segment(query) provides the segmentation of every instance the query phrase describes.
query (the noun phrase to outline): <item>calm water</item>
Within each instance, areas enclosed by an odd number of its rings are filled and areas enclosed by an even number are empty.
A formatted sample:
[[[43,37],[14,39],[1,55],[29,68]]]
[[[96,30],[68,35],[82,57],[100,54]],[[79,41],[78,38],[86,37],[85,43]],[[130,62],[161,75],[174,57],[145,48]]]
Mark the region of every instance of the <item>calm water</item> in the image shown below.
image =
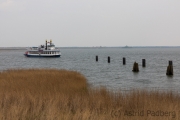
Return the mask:
[[[61,48],[62,57],[58,58],[26,58],[23,54],[26,50],[0,50],[0,71],[5,70],[13,68],[51,68],[72,70],[80,72],[88,79],[88,83],[94,86],[105,86],[111,89],[122,89],[127,90],[135,88],[144,88],[155,89],[153,88],[164,90],[173,90],[180,91],[180,48]],[[166,74],[167,65],[169,60],[173,60],[174,73],[174,77],[167,77]],[[132,70],[133,64],[135,61],[139,63],[139,67],[140,71],[139,73],[133,73]],[[146,59],[146,66],[144,69],[142,66],[142,59]],[[122,65],[122,58],[126,56],[126,65]],[[111,58],[111,63],[107,63],[107,58],[109,55]],[[98,62],[94,61],[97,54],[99,58]]]

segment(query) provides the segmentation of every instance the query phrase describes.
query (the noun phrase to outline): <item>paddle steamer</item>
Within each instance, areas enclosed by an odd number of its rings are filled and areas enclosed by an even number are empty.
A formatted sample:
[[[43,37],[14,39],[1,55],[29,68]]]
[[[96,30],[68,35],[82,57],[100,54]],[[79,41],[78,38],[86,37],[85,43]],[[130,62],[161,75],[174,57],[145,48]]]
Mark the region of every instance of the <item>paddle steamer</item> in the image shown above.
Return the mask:
[[[38,47],[32,47],[28,48],[24,55],[28,57],[59,57],[61,56],[60,49],[56,48],[54,44],[53,44],[51,39],[49,43],[46,39],[46,41],[45,45],[41,45]]]

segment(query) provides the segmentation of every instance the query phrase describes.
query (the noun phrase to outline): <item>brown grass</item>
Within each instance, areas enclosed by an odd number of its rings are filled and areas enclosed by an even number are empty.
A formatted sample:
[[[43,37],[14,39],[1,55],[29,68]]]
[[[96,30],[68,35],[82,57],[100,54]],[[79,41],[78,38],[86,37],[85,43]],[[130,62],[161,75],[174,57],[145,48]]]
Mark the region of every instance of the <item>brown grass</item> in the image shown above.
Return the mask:
[[[86,78],[80,74],[74,71],[58,70],[52,69],[48,70],[42,69],[29,69],[27,70],[8,70],[0,73],[0,119],[3,120],[73,120],[108,120],[112,119],[133,120],[179,120],[180,118],[179,109],[180,111],[180,97],[177,93],[167,92],[160,92],[156,90],[152,91],[142,90],[134,90],[126,93],[109,91],[105,88],[89,88],[87,84]]]

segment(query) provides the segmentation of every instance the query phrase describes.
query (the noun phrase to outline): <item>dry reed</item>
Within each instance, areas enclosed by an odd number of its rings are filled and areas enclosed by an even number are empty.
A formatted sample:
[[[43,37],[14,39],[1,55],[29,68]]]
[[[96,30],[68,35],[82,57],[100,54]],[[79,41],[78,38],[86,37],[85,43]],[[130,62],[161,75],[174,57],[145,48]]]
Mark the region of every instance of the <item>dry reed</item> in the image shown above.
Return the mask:
[[[126,93],[118,92],[114,92],[110,91],[103,87],[97,88],[89,88],[85,77],[77,72],[73,71],[60,70],[50,69],[49,70],[43,69],[29,69],[27,70],[10,70],[4,71],[0,73],[0,119],[3,120],[72,120],[108,120],[112,119],[133,120],[178,120],[180,117],[179,111],[180,109],[180,96],[171,92],[160,92],[156,90],[152,91],[142,90],[134,90]]]

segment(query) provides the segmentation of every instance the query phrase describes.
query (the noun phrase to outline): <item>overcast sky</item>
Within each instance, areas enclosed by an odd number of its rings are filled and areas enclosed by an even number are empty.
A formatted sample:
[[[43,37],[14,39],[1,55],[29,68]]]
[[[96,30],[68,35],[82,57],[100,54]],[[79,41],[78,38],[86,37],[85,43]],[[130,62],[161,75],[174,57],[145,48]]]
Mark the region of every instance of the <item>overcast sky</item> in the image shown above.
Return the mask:
[[[52,39],[56,46],[64,47],[71,46],[89,47],[94,46],[126,46],[124,45],[133,46],[180,46],[180,0],[0,0],[0,47],[24,47],[44,44],[46,39]]]

